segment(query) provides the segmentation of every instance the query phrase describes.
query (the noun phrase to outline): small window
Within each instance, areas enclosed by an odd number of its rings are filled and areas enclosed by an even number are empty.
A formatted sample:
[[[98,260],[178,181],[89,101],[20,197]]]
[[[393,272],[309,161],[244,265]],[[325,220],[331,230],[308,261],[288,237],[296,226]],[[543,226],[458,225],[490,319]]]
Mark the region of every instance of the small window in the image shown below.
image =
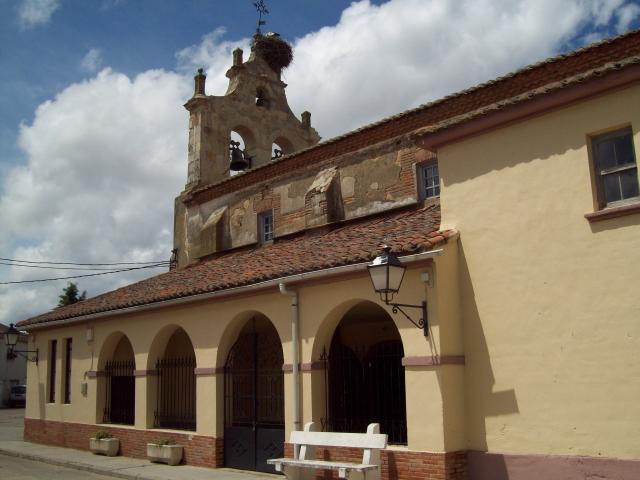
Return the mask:
[[[259,214],[258,218],[259,230],[259,234],[260,244],[268,241],[273,240],[274,223],[273,218],[273,212],[274,211],[270,210]]]
[[[438,167],[437,162],[430,162],[425,164],[418,166],[419,195],[422,200],[429,198],[440,196],[440,189]]]
[[[632,132],[631,127],[598,136],[592,138],[592,150],[594,162],[594,170],[599,204],[601,208],[620,205],[634,201],[640,201],[640,196],[637,165],[635,157]]]
[[[67,338],[65,342],[65,360],[64,373],[65,371],[64,380],[64,403],[68,404],[71,403],[71,377],[72,355],[72,338]]]
[[[49,346],[49,363],[48,367],[49,373],[49,380],[48,402],[51,403],[55,403],[56,395],[56,372],[57,350],[57,340],[51,340]]]

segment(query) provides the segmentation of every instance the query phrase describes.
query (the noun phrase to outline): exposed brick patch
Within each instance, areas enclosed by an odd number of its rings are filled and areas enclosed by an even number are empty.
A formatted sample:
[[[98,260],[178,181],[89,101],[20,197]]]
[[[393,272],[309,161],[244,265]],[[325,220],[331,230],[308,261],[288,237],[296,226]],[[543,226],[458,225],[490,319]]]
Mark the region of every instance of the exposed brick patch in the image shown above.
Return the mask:
[[[440,207],[437,202],[417,207],[412,206],[320,228],[317,232],[311,230],[276,240],[272,243],[228,251],[184,269],[171,271],[77,303],[63,307],[19,323],[20,327],[154,303],[172,299],[232,288],[296,274],[372,260],[380,251],[380,240],[388,236],[392,251],[400,256],[427,251],[441,244],[448,238],[457,234],[454,230],[440,231]]]
[[[386,449],[381,452],[382,470],[381,474],[382,480],[467,480],[467,451],[440,453],[418,452],[390,450]],[[355,448],[316,448],[316,458],[327,460],[358,462],[362,461],[362,450]],[[320,471],[315,478],[324,480],[337,479],[337,472],[325,471]],[[293,458],[293,444],[285,443],[285,456]]]
[[[98,431],[107,431],[120,440],[120,454],[128,457],[139,458],[146,458],[146,444],[161,438],[171,438],[177,443],[184,446],[184,452],[183,463],[196,466],[211,467],[222,467],[224,459],[222,439],[188,433],[183,433],[148,430],[102,425],[92,425],[25,418],[24,439],[31,442],[85,450],[89,450],[89,439]]]

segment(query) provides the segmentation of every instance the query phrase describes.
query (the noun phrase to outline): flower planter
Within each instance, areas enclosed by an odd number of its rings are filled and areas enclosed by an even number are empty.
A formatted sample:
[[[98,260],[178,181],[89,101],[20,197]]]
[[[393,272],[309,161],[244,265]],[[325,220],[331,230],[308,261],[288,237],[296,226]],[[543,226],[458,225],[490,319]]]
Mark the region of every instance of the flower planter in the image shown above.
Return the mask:
[[[169,465],[177,465],[181,462],[183,453],[183,445],[160,445],[151,443],[147,443],[147,456],[150,461],[155,462],[165,463]]]
[[[116,438],[106,438],[102,439],[90,438],[90,449],[93,453],[98,454],[109,456],[117,456],[119,449],[119,440]]]

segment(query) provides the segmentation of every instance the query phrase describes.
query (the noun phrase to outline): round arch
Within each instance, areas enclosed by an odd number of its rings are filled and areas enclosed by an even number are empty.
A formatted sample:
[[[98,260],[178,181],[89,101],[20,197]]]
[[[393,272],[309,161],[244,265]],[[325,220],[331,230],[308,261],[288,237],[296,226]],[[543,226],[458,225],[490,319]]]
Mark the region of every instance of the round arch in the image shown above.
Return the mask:
[[[393,444],[407,444],[407,434],[405,376],[402,361],[404,354],[403,341],[395,321],[383,307],[373,301],[353,299],[340,305],[331,311],[319,329],[313,348],[313,358],[322,362],[324,369],[312,379],[314,420],[321,419],[330,431],[364,432],[368,424],[374,422],[379,423],[382,432],[389,435],[389,442]]]
[[[128,425],[133,425],[135,420],[135,379],[134,372],[136,368],[136,361],[133,347],[127,335],[120,331],[110,333],[103,343],[98,358],[98,368],[101,374],[97,377],[96,419],[97,423],[106,423]]]
[[[268,316],[257,310],[246,310],[235,315],[225,328],[218,343],[216,355],[216,368],[220,369],[224,367],[229,353],[247,322],[256,317],[263,317],[269,321],[277,333],[280,344],[283,345],[283,337],[276,324],[270,320]]]
[[[194,344],[188,332],[182,327],[176,324],[169,324],[160,329],[152,340],[147,358],[147,365],[146,367],[149,371],[154,369],[158,360],[164,356],[167,346],[169,342],[177,331],[180,330],[188,340],[192,350],[195,354]]]
[[[148,358],[148,368],[154,372],[154,381],[150,383],[147,393],[149,398],[148,405],[156,404],[153,416],[153,427],[158,428],[165,428],[192,431],[196,431],[196,379],[195,370],[197,365],[195,352],[192,340],[182,327],[175,325],[167,325],[159,331],[152,343]]]
[[[128,336],[121,331],[116,331],[109,334],[104,340],[101,345],[98,357],[97,368],[98,371],[103,371],[106,363],[107,362],[114,359],[114,354],[117,350],[121,350],[124,348],[121,343],[125,342],[131,350],[132,355],[135,351],[132,344]],[[132,357],[135,363],[135,353]]]
[[[341,303],[337,305],[329,311],[318,328],[313,341],[311,356],[311,360],[315,361],[319,360],[324,350],[329,350],[334,332],[337,326],[349,311],[358,306],[365,306],[368,310],[376,312],[389,318],[399,333],[400,331],[395,318],[390,316],[386,310],[377,303],[365,298],[354,298]]]
[[[275,325],[267,316],[256,311],[242,313],[233,320],[224,333],[220,343],[217,360],[219,365],[224,365],[222,380],[223,400],[217,412],[218,416],[224,418],[223,435],[225,445],[224,452],[225,456],[224,463],[227,467],[273,473],[273,468],[266,463],[269,457],[284,455],[284,375],[283,368],[284,358],[281,337]]]

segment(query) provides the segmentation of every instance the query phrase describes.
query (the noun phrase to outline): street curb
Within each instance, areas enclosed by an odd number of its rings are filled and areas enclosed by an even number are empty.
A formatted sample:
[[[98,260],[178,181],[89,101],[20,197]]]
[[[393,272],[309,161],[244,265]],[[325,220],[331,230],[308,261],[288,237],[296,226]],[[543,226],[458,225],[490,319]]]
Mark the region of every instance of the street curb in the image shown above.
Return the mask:
[[[145,480],[149,478],[138,474],[129,474],[110,469],[102,468],[87,464],[65,461],[61,461],[44,456],[14,451],[0,447],[0,454],[44,463],[52,465],[65,467],[87,472],[106,475],[113,477],[129,480]],[[138,468],[136,467],[123,467],[126,468]],[[139,466],[144,467],[144,465]]]

